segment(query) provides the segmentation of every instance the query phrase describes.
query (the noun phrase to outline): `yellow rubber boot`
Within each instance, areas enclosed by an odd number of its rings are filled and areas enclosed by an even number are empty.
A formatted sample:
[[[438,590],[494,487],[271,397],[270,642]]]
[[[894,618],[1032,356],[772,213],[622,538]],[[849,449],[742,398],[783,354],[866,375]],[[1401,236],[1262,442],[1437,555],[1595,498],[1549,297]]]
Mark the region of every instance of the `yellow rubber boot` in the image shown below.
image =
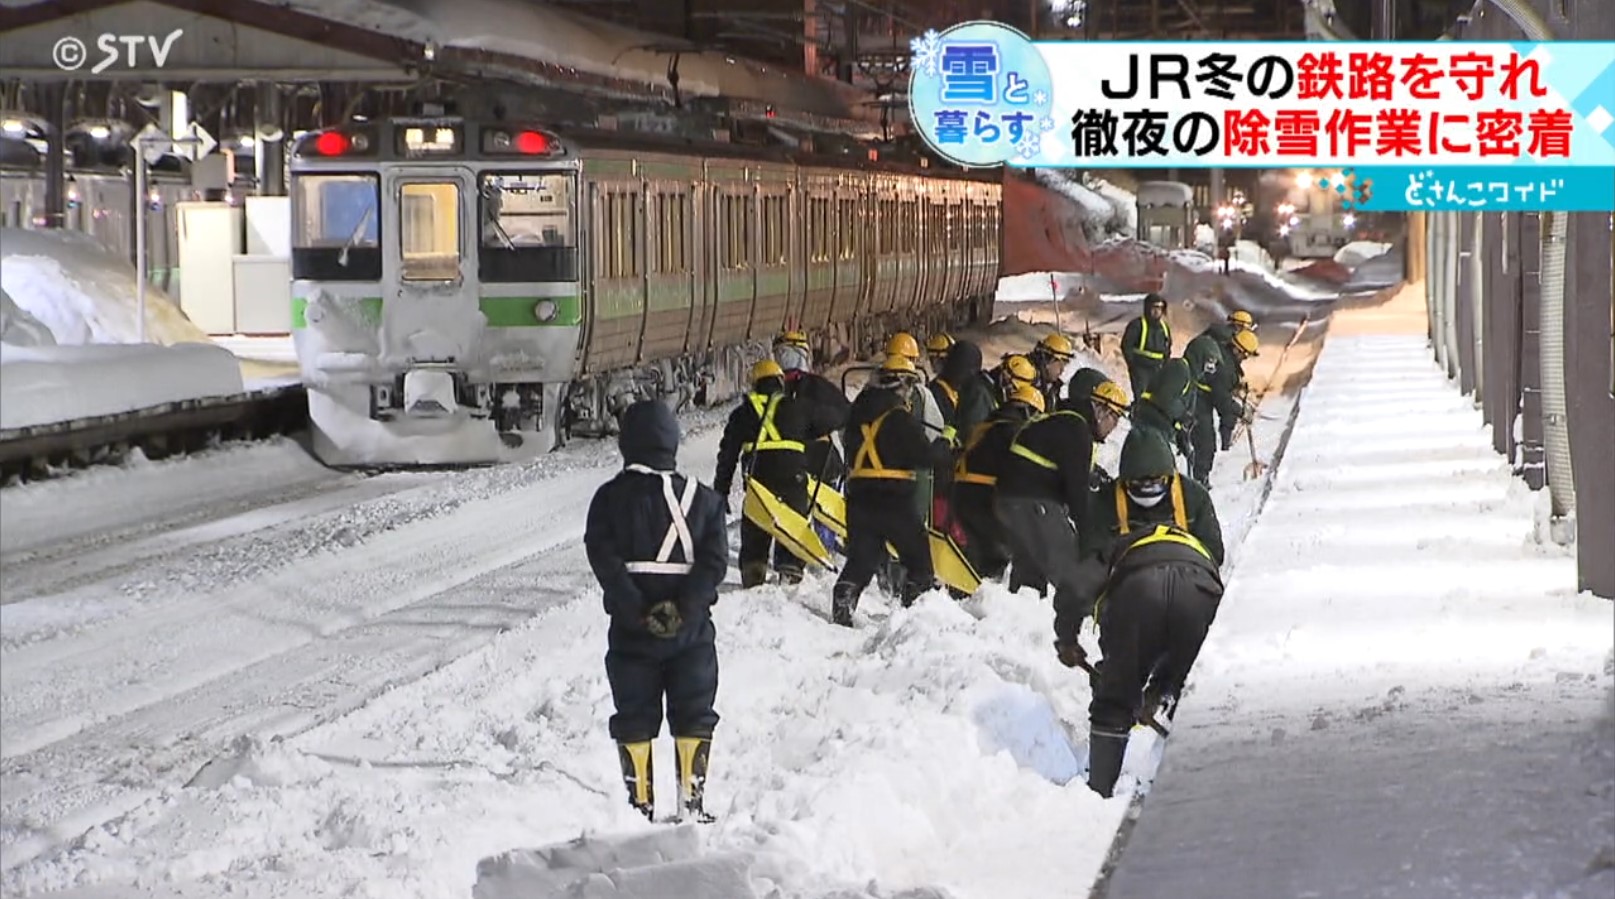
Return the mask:
[[[654,821],[654,791],[652,753],[652,741],[627,743],[618,742],[619,759],[631,804],[649,819]]]
[[[692,819],[700,823],[712,823],[716,819],[704,810],[704,790],[707,774],[711,742],[709,738],[687,737],[676,737],[675,741],[678,765],[681,810],[684,819]]]

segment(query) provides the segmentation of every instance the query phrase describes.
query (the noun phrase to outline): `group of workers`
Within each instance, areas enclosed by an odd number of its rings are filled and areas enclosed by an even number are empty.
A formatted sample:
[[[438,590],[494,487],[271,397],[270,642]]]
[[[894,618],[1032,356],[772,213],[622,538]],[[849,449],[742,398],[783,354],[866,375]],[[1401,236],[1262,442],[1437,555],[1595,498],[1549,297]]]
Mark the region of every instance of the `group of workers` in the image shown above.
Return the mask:
[[[1169,440],[1186,458],[1190,475],[1209,490],[1209,477],[1217,451],[1230,449],[1237,424],[1248,416],[1246,409],[1247,388],[1242,362],[1259,354],[1255,320],[1250,313],[1239,309],[1188,342],[1179,357],[1172,357],[1172,335],[1166,316],[1167,300],[1152,292],[1144,298],[1145,311],[1125,327],[1121,347],[1135,399],[1133,425],[1154,429]]]
[[[601,489],[590,509],[586,545],[612,620],[606,666],[617,708],[610,724],[633,805],[654,816],[650,746],[661,726],[663,697],[677,752],[682,813],[707,821],[702,801],[715,713],[717,667],[710,611],[726,569],[725,512],[737,472],[810,521],[822,484],[841,488],[845,503],[846,558],[833,588],[831,618],[850,628],[862,593],[883,571],[903,607],[936,588],[931,533],[949,534],[982,579],[1009,576],[1010,588],[1054,592],[1056,651],[1062,663],[1087,670],[1092,680],[1089,786],[1111,796],[1132,725],[1172,709],[1221,599],[1222,533],[1205,483],[1215,446],[1201,454],[1214,412],[1223,416],[1225,449],[1242,409],[1235,397],[1240,361],[1256,354],[1253,320],[1241,311],[1189,343],[1181,357],[1173,358],[1164,300],[1152,294],[1123,338],[1135,399],[1100,370],[1085,367],[1065,377],[1076,347],[1058,332],[985,371],[979,346],[938,333],[921,345],[911,334],[899,333],[886,342],[883,360],[854,399],[814,371],[807,334],[788,330],[751,370],[751,389],[732,413],[723,432],[712,490],[673,470],[678,427],[664,405],[635,403],[620,418],[624,471]],[[750,518],[742,519],[738,558],[743,588],[764,584],[772,567],[784,584],[802,581],[805,561]],[[1097,448],[1130,415],[1132,423],[1114,480],[1095,464]],[[1096,619],[1103,659],[1090,665],[1077,635],[1085,618]],[[1190,478],[1179,472],[1174,446],[1190,461]]]

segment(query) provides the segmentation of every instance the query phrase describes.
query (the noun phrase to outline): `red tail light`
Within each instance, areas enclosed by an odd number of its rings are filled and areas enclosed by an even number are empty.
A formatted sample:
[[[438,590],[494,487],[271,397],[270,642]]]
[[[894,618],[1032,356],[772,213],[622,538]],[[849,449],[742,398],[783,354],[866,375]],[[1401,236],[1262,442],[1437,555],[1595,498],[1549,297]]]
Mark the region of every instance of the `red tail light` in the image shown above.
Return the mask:
[[[348,151],[351,145],[348,137],[340,132],[331,131],[320,134],[315,141],[315,150],[322,156],[337,156],[342,155]]]
[[[536,155],[547,154],[550,150],[550,140],[546,135],[535,131],[522,131],[514,136],[514,146],[521,154]]]

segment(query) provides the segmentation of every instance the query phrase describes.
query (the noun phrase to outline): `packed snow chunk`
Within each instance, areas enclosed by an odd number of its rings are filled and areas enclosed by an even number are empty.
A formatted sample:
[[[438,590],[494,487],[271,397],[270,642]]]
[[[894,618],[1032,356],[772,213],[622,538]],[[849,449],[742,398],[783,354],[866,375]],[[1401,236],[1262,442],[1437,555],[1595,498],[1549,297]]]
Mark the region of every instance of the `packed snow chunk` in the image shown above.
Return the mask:
[[[0,342],[18,346],[55,346],[57,342],[51,330],[29,313],[16,305],[7,292],[0,288]]]
[[[655,899],[666,896],[685,896],[718,899],[756,899],[750,876],[752,856],[737,851],[703,856],[696,826],[684,825],[667,830],[616,837],[585,836],[565,844],[533,850],[514,850],[482,861],[478,867],[473,899],[535,899],[583,896],[618,899]]]
[[[133,411],[196,398],[241,394],[244,388],[239,364],[230,352],[210,344],[182,344],[168,347],[148,344],[26,347],[0,344],[0,429],[22,428]]]
[[[114,343],[140,342],[137,271],[122,257],[107,250],[86,233],[59,230],[43,231],[0,228],[0,284],[15,304],[49,328],[58,344]],[[206,341],[206,337],[158,287],[148,285],[146,292],[147,339],[166,344]]]
[[[317,781],[330,774],[331,766],[323,760],[297,752],[278,742],[269,744],[249,735],[242,735],[234,741],[227,752],[210,761],[185,785],[189,788],[216,790],[228,785],[247,786],[283,787]]]
[[[1064,785],[1082,774],[1082,762],[1073,746],[1072,738],[1046,697],[1019,684],[1007,684],[994,690],[975,707],[974,719],[981,730],[980,741],[986,751],[1006,751],[1019,766],[1034,771],[1054,784]]]

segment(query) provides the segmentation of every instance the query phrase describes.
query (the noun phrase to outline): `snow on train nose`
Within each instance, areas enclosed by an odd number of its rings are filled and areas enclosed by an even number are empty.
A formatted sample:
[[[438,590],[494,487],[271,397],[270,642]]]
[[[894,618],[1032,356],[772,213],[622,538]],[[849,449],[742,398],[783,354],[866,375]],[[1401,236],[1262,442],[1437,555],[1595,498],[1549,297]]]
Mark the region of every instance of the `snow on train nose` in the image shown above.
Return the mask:
[[[414,369],[405,374],[403,386],[404,390],[403,407],[407,414],[422,417],[443,417],[453,414],[457,405],[454,377],[447,371],[430,369]]]

